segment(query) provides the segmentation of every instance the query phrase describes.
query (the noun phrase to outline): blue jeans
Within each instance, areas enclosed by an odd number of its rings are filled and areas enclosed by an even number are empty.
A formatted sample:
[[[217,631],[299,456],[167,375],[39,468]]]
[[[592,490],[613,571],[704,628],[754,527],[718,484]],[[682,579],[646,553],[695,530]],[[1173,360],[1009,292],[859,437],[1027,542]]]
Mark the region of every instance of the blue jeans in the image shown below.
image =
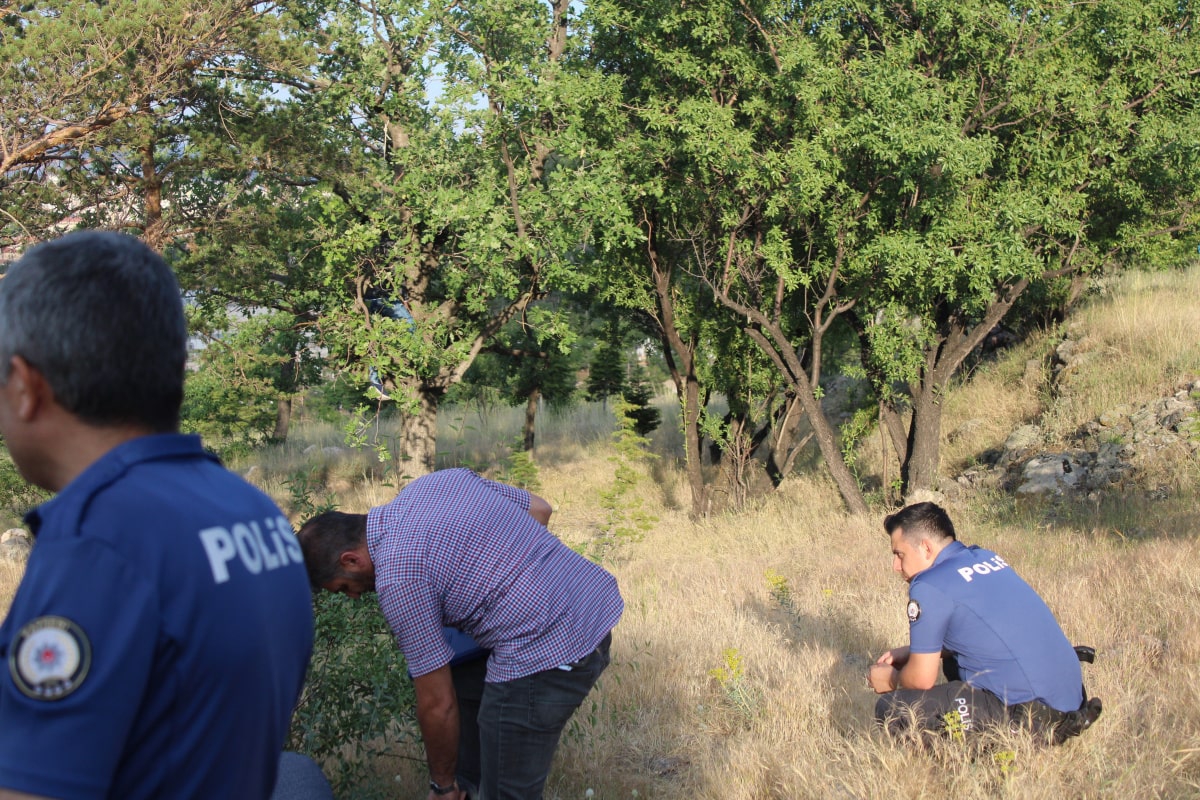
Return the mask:
[[[479,742],[479,777],[477,783],[472,775],[462,775],[476,785],[478,791],[471,793],[472,800],[539,800],[562,732],[574,712],[581,704],[608,664],[611,637],[609,633],[594,651],[570,665],[570,670],[554,668],[512,681],[484,684],[477,719]],[[470,725],[461,718],[465,716],[460,708],[460,725]],[[457,685],[461,696],[464,687]]]
[[[283,752],[280,759],[277,783],[270,800],[333,800],[333,794],[328,782],[319,766],[307,756],[293,752]]]

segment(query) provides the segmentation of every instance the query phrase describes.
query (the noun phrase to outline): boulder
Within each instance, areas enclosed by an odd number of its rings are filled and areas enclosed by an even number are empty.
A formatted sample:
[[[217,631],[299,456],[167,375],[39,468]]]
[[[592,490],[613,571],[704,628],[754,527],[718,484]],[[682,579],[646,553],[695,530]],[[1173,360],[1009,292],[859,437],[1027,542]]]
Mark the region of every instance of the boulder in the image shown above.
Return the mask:
[[[33,538],[29,532],[20,528],[12,528],[0,535],[0,557],[12,561],[24,561],[33,547]]]

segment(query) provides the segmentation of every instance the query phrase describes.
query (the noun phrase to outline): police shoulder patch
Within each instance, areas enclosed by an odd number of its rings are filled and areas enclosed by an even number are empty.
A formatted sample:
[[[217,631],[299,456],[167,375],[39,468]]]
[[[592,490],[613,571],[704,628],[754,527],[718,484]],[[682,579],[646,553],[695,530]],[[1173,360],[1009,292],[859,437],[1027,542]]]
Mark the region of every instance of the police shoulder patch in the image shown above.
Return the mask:
[[[910,624],[916,622],[919,618],[921,614],[921,609],[919,604],[914,600],[910,600],[907,607],[907,614]]]
[[[28,697],[39,700],[54,701],[67,697],[82,685],[91,667],[91,644],[82,628],[71,620],[57,616],[43,616],[30,621],[19,630],[10,647],[8,661],[11,676],[18,689]]]

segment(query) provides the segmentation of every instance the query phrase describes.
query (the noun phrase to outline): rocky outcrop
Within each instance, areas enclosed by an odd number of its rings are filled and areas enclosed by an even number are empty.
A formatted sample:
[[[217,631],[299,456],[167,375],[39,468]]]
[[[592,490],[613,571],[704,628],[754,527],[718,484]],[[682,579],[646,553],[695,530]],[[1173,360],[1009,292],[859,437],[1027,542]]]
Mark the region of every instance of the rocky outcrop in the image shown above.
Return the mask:
[[[1033,423],[1014,430],[1001,448],[984,454],[980,463],[956,477],[949,494],[983,488],[999,488],[1025,495],[1054,494],[1083,495],[1095,499],[1103,492],[1135,479],[1138,472],[1159,457],[1177,457],[1181,451],[1193,456],[1200,452],[1200,380],[1190,380],[1178,386],[1173,394],[1139,406],[1122,405],[1106,411],[1077,431],[1062,449],[1046,449],[1042,429]],[[1053,380],[1059,380],[1090,354],[1075,339],[1067,338],[1056,348],[1052,365]]]

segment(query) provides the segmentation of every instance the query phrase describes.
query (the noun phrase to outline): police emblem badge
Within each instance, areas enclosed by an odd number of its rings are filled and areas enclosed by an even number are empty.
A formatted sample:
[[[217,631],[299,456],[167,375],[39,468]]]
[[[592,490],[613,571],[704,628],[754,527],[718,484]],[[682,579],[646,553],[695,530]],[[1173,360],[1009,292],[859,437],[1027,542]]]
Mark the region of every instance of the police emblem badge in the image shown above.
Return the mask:
[[[919,618],[921,614],[921,609],[918,603],[914,600],[910,600],[907,607],[907,614],[910,624],[916,622]]]
[[[21,628],[12,642],[8,659],[10,672],[16,686],[23,694],[34,699],[50,701],[62,699],[75,691],[87,676],[91,662],[91,645],[82,628],[69,619],[56,616],[43,616],[32,620]]]

